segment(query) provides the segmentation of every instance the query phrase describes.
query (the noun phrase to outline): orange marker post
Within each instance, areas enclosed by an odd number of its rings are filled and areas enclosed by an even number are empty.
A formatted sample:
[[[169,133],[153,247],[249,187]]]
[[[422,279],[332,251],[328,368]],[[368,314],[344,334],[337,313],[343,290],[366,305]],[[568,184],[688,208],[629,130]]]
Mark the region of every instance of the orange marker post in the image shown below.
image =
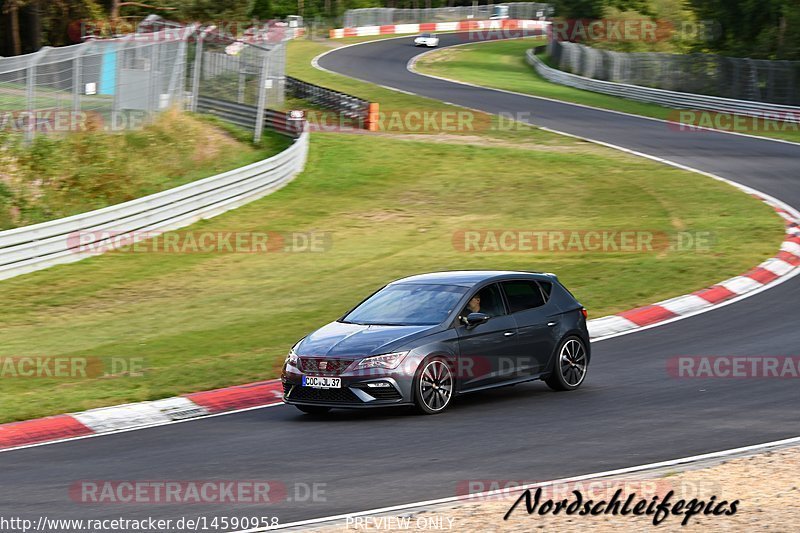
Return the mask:
[[[370,103],[368,113],[366,126],[368,131],[378,131],[379,125],[379,103]]]

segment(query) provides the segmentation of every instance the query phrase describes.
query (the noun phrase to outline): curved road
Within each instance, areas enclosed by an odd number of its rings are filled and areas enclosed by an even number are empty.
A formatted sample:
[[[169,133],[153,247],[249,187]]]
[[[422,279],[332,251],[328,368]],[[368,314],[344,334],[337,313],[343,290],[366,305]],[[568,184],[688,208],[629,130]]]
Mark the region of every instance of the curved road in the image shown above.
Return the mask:
[[[279,406],[167,426],[4,453],[0,454],[0,516],[39,516],[79,518],[215,516],[275,516],[287,522],[455,495],[459,481],[473,479],[545,480],[641,464],[792,437],[800,434],[797,380],[678,380],[667,377],[665,360],[677,355],[798,355],[800,339],[796,318],[800,287],[799,276],[775,289],[696,317],[595,344],[591,373],[582,390],[556,395],[539,382],[465,397],[445,416],[419,417],[393,412],[334,412],[325,420],[302,416],[293,407]],[[346,48],[327,55],[319,62],[325,68],[370,81],[494,113],[531,111],[534,123],[673,160],[744,183],[796,206],[800,205],[800,146],[717,133],[679,133],[663,123],[417,76],[406,71],[406,62],[418,52],[406,37]],[[324,484],[324,501],[285,501],[268,506],[226,505],[98,505],[77,503],[69,498],[68,486],[81,479],[108,480],[280,480],[293,494],[295,485]],[[458,35],[442,35],[442,46],[462,42]]]

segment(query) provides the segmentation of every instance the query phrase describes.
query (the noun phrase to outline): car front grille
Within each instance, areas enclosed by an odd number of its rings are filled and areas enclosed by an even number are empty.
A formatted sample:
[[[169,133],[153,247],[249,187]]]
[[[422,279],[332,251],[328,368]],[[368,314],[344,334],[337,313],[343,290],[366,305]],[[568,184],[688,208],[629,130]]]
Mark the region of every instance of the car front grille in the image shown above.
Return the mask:
[[[378,400],[396,400],[402,398],[400,393],[394,386],[386,387],[369,387],[365,385],[361,385],[356,387]]]
[[[332,359],[320,358],[300,357],[300,367],[303,372],[313,372],[318,374],[331,375],[338,375],[345,371],[353,361],[350,359]]]
[[[287,398],[291,400],[309,402],[344,403],[352,404],[355,403],[363,403],[354,393],[347,388],[333,389],[319,389],[296,385],[289,392]]]

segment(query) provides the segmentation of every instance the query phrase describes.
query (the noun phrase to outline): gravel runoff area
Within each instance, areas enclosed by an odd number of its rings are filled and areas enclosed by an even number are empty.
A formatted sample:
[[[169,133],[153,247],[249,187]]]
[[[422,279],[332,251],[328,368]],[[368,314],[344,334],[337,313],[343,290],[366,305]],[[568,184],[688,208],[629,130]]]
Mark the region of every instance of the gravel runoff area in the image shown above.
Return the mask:
[[[753,455],[703,463],[682,471],[668,470],[644,472],[624,478],[586,480],[542,489],[538,505],[533,514],[528,514],[523,498],[505,521],[504,516],[521,495],[520,491],[507,491],[504,495],[392,515],[348,518],[349,521],[314,530],[327,533],[338,531],[420,531],[424,530],[467,531],[556,531],[560,532],[679,531],[683,532],[718,531],[797,531],[800,513],[800,445]],[[693,500],[705,502],[699,513],[690,517],[686,526],[682,526],[686,508],[680,514],[658,515],[664,519],[654,526],[655,513],[638,515],[587,515],[559,513],[538,514],[548,500],[575,502],[577,498],[572,490],[580,491],[583,498],[581,510],[589,498],[595,503],[610,500],[618,489],[622,491],[619,497],[621,512],[627,499],[635,492],[630,508],[635,509],[636,501],[646,500],[648,507],[656,496],[661,503],[670,490],[675,492],[668,502],[673,510],[682,498],[688,507]],[[511,480],[473,480],[466,480],[454,488],[454,494],[459,495],[515,486]],[[737,499],[736,512],[731,515],[712,513],[729,511]],[[535,504],[535,489],[531,489],[531,501]],[[518,480],[528,484],[536,480]]]

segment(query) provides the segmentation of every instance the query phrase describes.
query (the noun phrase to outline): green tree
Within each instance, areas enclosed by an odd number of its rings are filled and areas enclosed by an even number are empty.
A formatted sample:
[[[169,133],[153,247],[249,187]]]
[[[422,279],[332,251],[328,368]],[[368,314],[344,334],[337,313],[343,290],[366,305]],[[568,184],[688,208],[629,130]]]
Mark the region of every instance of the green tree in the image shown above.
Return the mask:
[[[42,19],[43,44],[50,46],[62,46],[75,43],[80,41],[80,21],[103,22],[107,17],[107,12],[103,6],[94,0],[44,0],[41,13]]]
[[[250,17],[260,20],[267,20],[273,18],[273,11],[272,4],[271,0],[255,0],[250,10]]]
[[[607,0],[554,0],[555,16],[566,19],[597,19],[602,17],[604,10],[608,5]]]
[[[782,11],[783,23],[780,27],[778,38],[776,54],[777,57],[783,59],[800,60],[800,2],[792,5],[787,4]]]
[[[795,20],[799,9],[797,0],[771,0],[765,1],[743,0],[689,0],[699,20],[712,21],[719,30],[705,45],[708,50],[736,56],[749,57],[787,59],[800,57],[789,52],[798,46],[798,34],[796,29],[789,26],[789,20]]]
[[[22,54],[22,38],[20,26],[20,10],[25,7],[29,0],[6,0],[3,4],[3,14],[7,15],[11,42],[11,50],[14,56]]]

